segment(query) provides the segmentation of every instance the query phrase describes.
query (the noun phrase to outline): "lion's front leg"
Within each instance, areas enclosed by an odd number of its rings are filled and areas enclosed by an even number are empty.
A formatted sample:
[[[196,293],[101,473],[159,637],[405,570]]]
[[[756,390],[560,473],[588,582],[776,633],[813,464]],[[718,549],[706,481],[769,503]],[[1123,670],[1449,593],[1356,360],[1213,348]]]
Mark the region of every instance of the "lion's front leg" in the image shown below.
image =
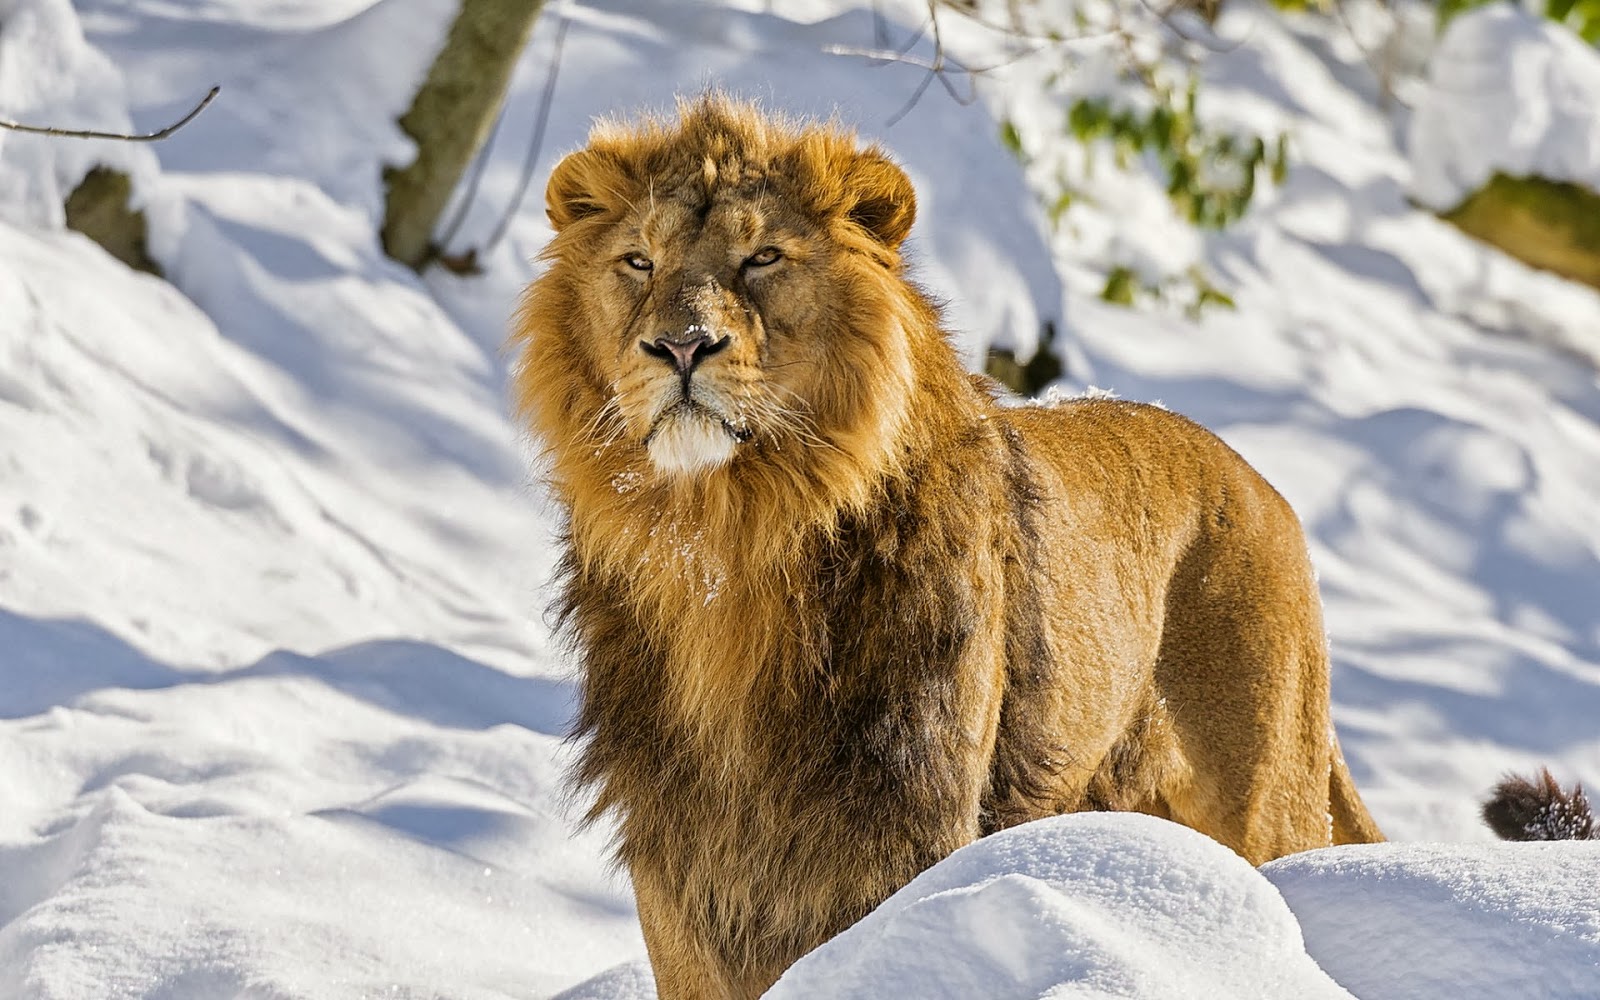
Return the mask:
[[[660,1000],[746,1000],[711,954],[705,942],[697,940],[686,920],[679,895],[665,887],[647,871],[635,866],[631,871],[640,922]]]

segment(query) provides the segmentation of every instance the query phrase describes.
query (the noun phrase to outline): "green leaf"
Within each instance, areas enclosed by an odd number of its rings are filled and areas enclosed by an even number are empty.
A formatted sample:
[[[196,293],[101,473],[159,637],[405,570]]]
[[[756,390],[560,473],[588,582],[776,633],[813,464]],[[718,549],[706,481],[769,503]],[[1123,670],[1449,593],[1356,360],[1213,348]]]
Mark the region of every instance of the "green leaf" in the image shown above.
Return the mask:
[[[1572,6],[1571,11],[1561,20],[1591,45],[1600,45],[1600,0],[1578,0]]]
[[[1260,136],[1252,138],[1246,160],[1247,168],[1252,175],[1256,169],[1265,162],[1267,154],[1266,143]]]
[[[1173,143],[1175,116],[1169,107],[1162,106],[1155,109],[1149,118],[1147,130],[1153,144],[1158,148],[1171,147]]]
[[[1072,104],[1068,114],[1068,125],[1074,136],[1082,142],[1090,141],[1104,132],[1108,120],[1107,110],[1102,102],[1083,100]]]
[[[1001,121],[1000,137],[1003,145],[1020,161],[1026,161],[1026,155],[1023,148],[1021,137],[1014,123],[1009,118]]]
[[[1285,132],[1278,136],[1270,166],[1272,179],[1274,184],[1281,185],[1286,180],[1288,168],[1288,137]]]
[[[1047,212],[1052,224],[1059,224],[1060,220],[1071,207],[1075,199],[1074,193],[1064,189],[1049,206]]]
[[[1125,266],[1116,266],[1108,275],[1106,283],[1100,296],[1103,300],[1111,303],[1130,307],[1134,304],[1135,292],[1138,285],[1133,271]]]
[[[1437,20],[1438,31],[1442,31],[1454,17],[1466,11],[1493,1],[1494,0],[1440,0],[1438,7]]]

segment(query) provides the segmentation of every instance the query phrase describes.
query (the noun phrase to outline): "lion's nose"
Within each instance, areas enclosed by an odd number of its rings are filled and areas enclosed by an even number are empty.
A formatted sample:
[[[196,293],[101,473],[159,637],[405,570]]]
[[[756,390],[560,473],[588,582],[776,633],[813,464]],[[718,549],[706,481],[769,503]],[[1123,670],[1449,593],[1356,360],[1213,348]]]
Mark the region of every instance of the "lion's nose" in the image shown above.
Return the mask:
[[[709,334],[702,332],[693,335],[687,340],[675,339],[669,336],[663,336],[652,342],[641,341],[641,347],[646,353],[672,363],[679,374],[687,375],[704,359],[726,347],[731,338],[725,337],[719,341],[713,341]]]

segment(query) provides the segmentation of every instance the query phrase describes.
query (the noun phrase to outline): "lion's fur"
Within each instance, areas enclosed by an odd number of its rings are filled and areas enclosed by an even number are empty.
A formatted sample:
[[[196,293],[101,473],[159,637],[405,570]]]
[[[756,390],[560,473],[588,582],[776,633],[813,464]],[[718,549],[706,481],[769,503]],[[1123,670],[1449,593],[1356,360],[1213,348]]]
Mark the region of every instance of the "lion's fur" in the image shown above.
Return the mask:
[[[860,917],[927,866],[984,833],[1051,813],[1091,808],[1144,810],[1195,826],[1258,863],[1302,848],[1381,837],[1350,783],[1328,720],[1328,660],[1316,588],[1298,522],[1280,497],[1217,437],[1163,409],[1101,399],[1010,409],[963,372],[928,299],[906,279],[899,251],[915,211],[911,184],[886,156],[837,126],[792,123],[714,95],[680,106],[678,117],[602,126],[554,171],[546,201],[556,233],[518,319],[517,403],[544,448],[552,491],[568,512],[560,612],[584,666],[577,779],[618,822],[618,857],[630,869],[661,997],[754,998],[797,957]],[[679,342],[686,331],[713,331],[720,349],[684,377],[648,350],[655,336]],[[731,441],[692,470],[650,448],[663,425]],[[768,244],[784,254],[771,268],[747,259]]]

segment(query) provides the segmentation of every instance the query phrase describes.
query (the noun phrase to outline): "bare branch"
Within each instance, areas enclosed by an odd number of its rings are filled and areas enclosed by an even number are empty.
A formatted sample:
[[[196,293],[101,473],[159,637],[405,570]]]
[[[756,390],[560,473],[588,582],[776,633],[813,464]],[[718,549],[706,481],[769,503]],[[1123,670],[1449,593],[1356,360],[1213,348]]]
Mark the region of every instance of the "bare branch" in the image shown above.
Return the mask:
[[[934,72],[976,77],[1004,68],[1048,49],[1077,42],[1091,42],[1101,44],[1116,37],[1119,32],[1108,31],[1062,42],[1051,42],[1021,50],[1006,58],[983,66],[967,67],[947,58],[943,65],[888,49],[840,45],[824,45],[821,51],[833,55],[864,58],[878,64],[892,63],[906,65]]]
[[[1390,20],[1390,33],[1375,51],[1364,44],[1350,17],[1345,3],[1335,1],[1332,5],[1351,42],[1362,55],[1363,60],[1376,79],[1379,89],[1380,107],[1386,110],[1392,102],[1409,109],[1409,104],[1400,100],[1394,90],[1394,45],[1399,28],[1398,21],[1389,3],[1379,0],[1377,6],[1384,9]]]
[[[962,105],[972,104],[977,98],[977,81],[979,77],[1049,50],[1067,48],[1082,44],[1098,45],[1120,36],[1119,29],[1086,33],[1076,36],[1030,34],[1018,27],[1008,27],[985,20],[975,12],[951,4],[949,0],[927,0],[927,14],[922,23],[903,43],[894,46],[887,31],[888,23],[874,2],[874,46],[824,45],[823,51],[834,55],[862,58],[876,65],[895,64],[914,66],[926,72],[907,100],[885,123],[891,127],[903,118],[917,105],[936,79],[953,100]],[[968,66],[952,57],[944,45],[939,12],[944,7],[954,10],[959,16],[1006,35],[1015,43],[1025,41],[1035,44],[1016,46],[1006,58],[985,66]],[[931,61],[911,55],[911,50],[930,33],[934,52]],[[965,77],[965,94],[958,90],[956,77]]]
[[[1184,42],[1202,47],[1217,55],[1231,53],[1243,45],[1251,36],[1253,29],[1238,39],[1230,41],[1220,38],[1213,25],[1207,22],[1206,31],[1215,42],[1189,32],[1180,26],[1176,16],[1188,9],[1192,9],[1193,5],[1182,0],[1175,0],[1159,8],[1155,6],[1148,0],[1139,0],[1140,4],[1155,18],[1158,23]]]
[[[165,139],[186,125],[202,112],[220,92],[220,86],[213,86],[199,103],[179,120],[155,132],[144,134],[117,133],[91,130],[81,130],[29,125],[0,119],[0,128],[24,133],[73,138],[96,139],[106,139],[130,142],[153,142]]]
[[[874,27],[875,45],[878,50],[888,50],[891,44],[888,29],[888,22],[875,0],[874,5]],[[906,54],[919,43],[929,27],[929,22],[926,18],[920,26],[908,36],[907,40],[882,61],[892,61]]]
[[[942,76],[942,69],[936,68],[930,68],[906,102],[892,115],[885,122],[885,127],[891,127],[905,117],[915,106],[926,92],[935,78]]]

